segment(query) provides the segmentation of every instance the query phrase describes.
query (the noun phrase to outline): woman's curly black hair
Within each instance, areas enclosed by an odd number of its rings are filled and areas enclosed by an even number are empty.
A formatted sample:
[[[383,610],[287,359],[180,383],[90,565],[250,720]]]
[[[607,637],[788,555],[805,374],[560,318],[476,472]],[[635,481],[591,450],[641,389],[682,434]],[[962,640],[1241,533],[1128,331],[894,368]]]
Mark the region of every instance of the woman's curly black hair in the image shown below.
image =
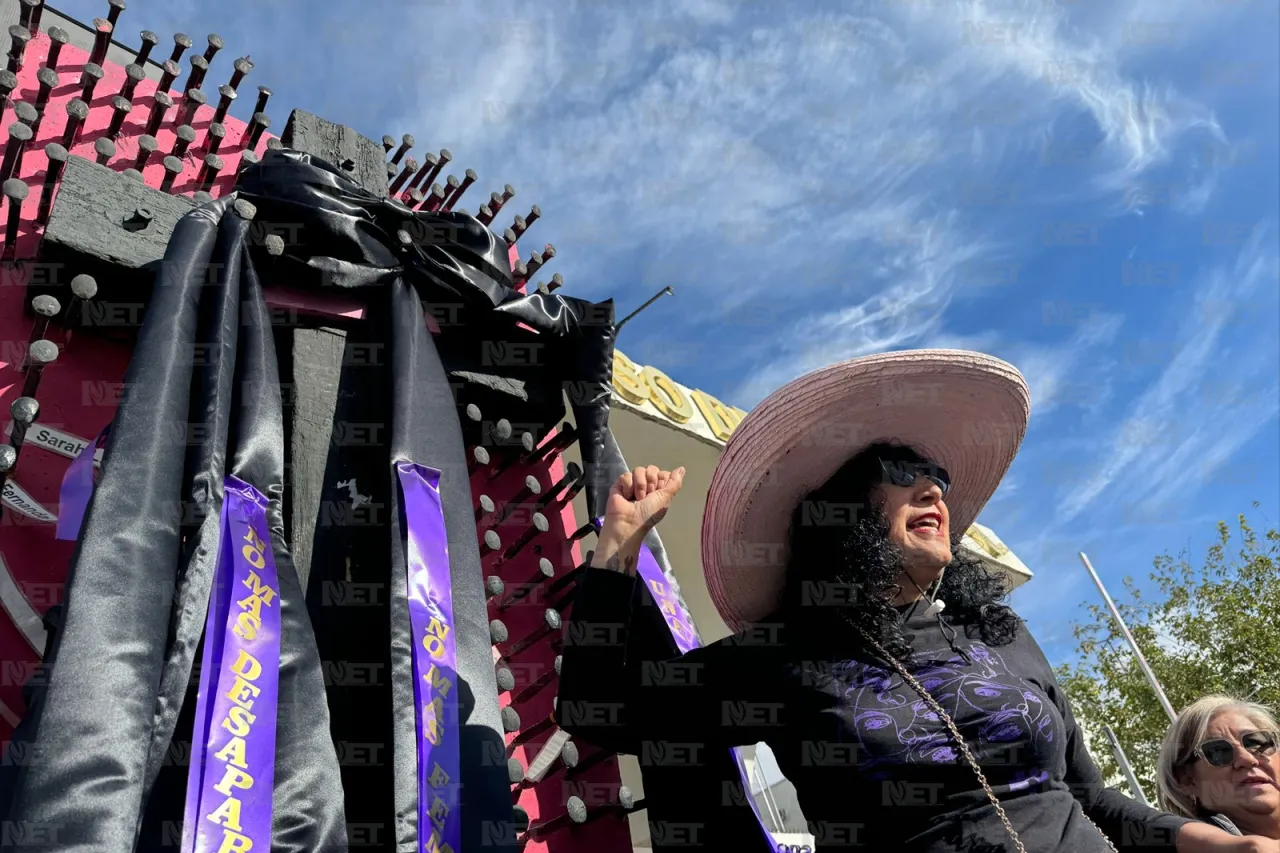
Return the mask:
[[[813,607],[825,606],[861,627],[893,656],[906,661],[912,652],[903,636],[901,613],[890,603],[899,591],[903,569],[901,553],[888,540],[889,527],[876,488],[886,481],[880,461],[931,462],[912,448],[893,442],[877,442],[862,450],[839,469],[828,481],[805,497],[793,513],[789,537],[790,553],[783,604],[797,619],[814,613]],[[990,645],[1004,645],[1014,640],[1022,620],[1003,602],[1008,592],[1006,580],[957,548],[965,531],[952,531],[952,558],[935,597],[945,600],[947,620]]]

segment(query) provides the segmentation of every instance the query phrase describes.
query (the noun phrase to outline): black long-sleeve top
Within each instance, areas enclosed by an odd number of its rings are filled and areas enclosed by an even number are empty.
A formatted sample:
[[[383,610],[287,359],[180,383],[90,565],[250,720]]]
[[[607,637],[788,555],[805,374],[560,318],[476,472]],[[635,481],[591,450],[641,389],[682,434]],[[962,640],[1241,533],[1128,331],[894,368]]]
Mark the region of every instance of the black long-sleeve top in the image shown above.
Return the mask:
[[[930,708],[890,667],[862,652],[837,621],[816,613],[801,620],[773,621],[662,663],[627,660],[626,643],[635,578],[608,569],[588,569],[581,578],[566,633],[557,717],[574,736],[615,751],[642,755],[646,741],[717,749],[766,742],[795,789],[819,853],[856,850],[940,853],[1014,850],[1013,845],[972,770]],[[1125,853],[1174,853],[1176,832],[1188,820],[1153,810],[1105,785],[1042,651],[1023,625],[1013,642],[991,648],[958,623],[950,640],[936,618],[919,615],[922,608],[903,608],[904,634],[916,654],[907,667],[955,721],[1027,850],[1033,853],[1103,853],[1109,849],[1086,815]]]

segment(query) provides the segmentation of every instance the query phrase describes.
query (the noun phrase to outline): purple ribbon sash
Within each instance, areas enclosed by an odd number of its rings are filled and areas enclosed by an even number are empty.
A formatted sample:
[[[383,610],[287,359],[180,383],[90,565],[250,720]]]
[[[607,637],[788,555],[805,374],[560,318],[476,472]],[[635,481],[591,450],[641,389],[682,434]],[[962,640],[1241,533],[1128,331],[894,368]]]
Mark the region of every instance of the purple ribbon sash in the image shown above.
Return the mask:
[[[701,646],[700,638],[669,585],[662,570],[648,547],[642,543],[637,568],[638,573],[658,605],[681,655]],[[747,799],[770,849],[777,852],[778,844],[766,826],[751,790],[740,749],[732,747],[731,751],[743,786],[744,795]]]
[[[104,444],[110,432],[111,424],[107,423],[93,441],[86,445],[65,472],[61,486],[55,540],[75,541],[78,537],[86,511],[95,487],[94,470],[94,459],[97,449]]]
[[[407,526],[407,583],[410,623],[414,638],[413,658],[418,756],[418,850],[422,853],[461,853],[461,824],[459,810],[459,716],[456,691],[456,646],[453,631],[450,566],[444,517],[439,486],[441,471],[411,462],[399,462],[396,466],[403,495]]]
[[[207,619],[184,816],[182,853],[226,853],[272,849],[272,808],[278,692],[280,633],[279,588],[266,515],[268,500],[249,483],[227,475],[221,519],[221,542]]]

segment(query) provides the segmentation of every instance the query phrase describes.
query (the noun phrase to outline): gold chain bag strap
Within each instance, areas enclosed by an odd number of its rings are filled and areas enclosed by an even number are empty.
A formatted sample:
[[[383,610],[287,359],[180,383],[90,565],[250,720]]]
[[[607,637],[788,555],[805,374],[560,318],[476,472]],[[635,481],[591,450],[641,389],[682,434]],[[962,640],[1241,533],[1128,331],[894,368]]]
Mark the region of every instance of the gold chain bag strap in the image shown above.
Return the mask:
[[[974,772],[1018,853],[1029,853],[1020,840],[999,800],[954,722],[942,707],[931,695],[906,669],[897,659],[892,656],[860,626],[854,625],[860,634],[883,659],[887,661],[904,680],[945,723],[953,740]],[[1112,853],[1118,853],[1116,847],[1095,823],[1085,814],[1085,818],[1097,830]]]

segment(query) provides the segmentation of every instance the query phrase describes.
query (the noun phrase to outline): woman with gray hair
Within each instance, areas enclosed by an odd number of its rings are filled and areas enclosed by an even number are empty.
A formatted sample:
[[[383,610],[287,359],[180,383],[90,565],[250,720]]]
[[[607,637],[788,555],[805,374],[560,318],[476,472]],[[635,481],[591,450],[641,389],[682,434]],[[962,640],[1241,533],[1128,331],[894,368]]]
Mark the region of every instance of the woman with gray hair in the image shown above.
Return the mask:
[[[1270,710],[1261,705],[1220,695],[1207,695],[1185,709],[1167,731],[1158,759],[1157,792],[1160,807],[1171,813],[1212,823],[1234,834],[1248,834],[1280,840],[1280,727]]]

